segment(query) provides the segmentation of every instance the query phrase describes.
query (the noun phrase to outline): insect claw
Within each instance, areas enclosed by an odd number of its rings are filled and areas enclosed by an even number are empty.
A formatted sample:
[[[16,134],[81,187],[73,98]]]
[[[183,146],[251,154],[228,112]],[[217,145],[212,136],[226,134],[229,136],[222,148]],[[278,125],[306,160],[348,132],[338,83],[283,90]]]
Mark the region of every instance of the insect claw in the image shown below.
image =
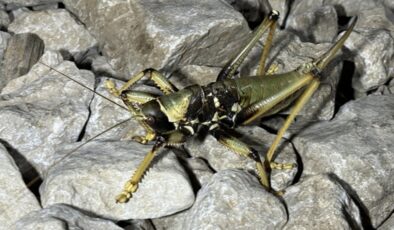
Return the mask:
[[[123,191],[116,197],[116,203],[125,203],[129,201],[132,197],[132,193],[136,191],[138,189],[138,185],[135,183],[131,181],[128,181],[125,186]]]
[[[115,96],[118,97],[120,96],[120,92],[116,89],[115,83],[111,80],[107,79],[105,82],[105,86],[110,93]]]

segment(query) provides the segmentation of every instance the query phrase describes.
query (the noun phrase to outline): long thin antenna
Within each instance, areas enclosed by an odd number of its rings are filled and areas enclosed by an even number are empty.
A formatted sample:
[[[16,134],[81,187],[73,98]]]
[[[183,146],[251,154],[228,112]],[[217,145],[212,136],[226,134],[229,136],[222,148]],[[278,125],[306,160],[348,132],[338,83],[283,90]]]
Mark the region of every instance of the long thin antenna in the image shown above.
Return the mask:
[[[127,122],[133,118],[129,118],[114,125],[108,128],[101,132],[90,138],[82,144],[78,146],[66,154],[58,160],[55,162],[49,167],[48,167],[47,171],[59,163],[72,154],[88,143],[112,129],[113,129]],[[35,184],[40,178],[40,176],[38,176],[34,178],[28,183],[27,182],[27,187],[29,188]]]
[[[39,63],[58,73],[71,80],[81,86],[88,90],[113,103],[114,104],[118,105],[118,106],[127,111],[130,111],[127,108],[120,104],[114,101],[100,93],[96,92],[95,90],[91,89],[85,85],[81,83],[64,73],[40,61],[37,63]]]

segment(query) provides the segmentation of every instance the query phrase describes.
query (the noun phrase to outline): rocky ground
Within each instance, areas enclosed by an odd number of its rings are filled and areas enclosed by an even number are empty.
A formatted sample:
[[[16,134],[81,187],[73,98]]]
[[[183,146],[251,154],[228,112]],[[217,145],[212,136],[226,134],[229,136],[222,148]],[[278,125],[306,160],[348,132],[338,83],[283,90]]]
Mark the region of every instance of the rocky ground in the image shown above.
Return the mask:
[[[357,24],[341,52],[324,72],[321,86],[285,135],[275,161],[298,163],[293,170],[274,170],[271,177],[273,188],[286,191],[281,197],[264,191],[255,175],[253,162],[235,154],[221,145],[211,136],[190,139],[183,149],[166,149],[160,152],[131,201],[126,204],[115,204],[115,198],[134,169],[151,147],[138,144],[129,140],[132,135],[141,134],[142,130],[126,110],[87,89],[93,89],[119,103],[118,99],[108,94],[103,85],[104,79],[113,78],[119,85],[133,74],[150,67],[160,70],[180,89],[190,84],[206,84],[215,80],[220,69],[241,46],[264,17],[267,7],[263,0],[166,0],[104,1],[82,0],[0,0],[0,168],[0,229],[263,229],[373,229],[386,230],[394,228],[394,5],[391,0],[276,0],[270,2],[281,14],[269,62],[277,65],[280,72],[289,71],[325,52],[345,28],[351,16],[358,16]],[[284,111],[248,127],[241,127],[238,131],[244,140],[264,155],[288,112]],[[243,76],[254,75],[263,43],[259,43],[238,71]],[[119,123],[116,127],[97,137],[101,132]],[[70,76],[85,86],[79,85],[65,76]],[[138,86],[143,90],[153,90],[150,86]],[[91,142],[79,148],[82,143],[92,138]]]

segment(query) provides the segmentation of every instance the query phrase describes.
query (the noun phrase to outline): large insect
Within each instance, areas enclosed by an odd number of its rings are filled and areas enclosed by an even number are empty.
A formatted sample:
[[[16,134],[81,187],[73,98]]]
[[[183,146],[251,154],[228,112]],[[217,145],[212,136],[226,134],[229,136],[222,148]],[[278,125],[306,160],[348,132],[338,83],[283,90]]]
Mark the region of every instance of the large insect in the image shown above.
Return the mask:
[[[189,86],[181,90],[176,89],[164,76],[154,69],[147,69],[135,75],[118,90],[112,81],[108,80],[106,86],[110,93],[121,98],[132,114],[146,131],[146,135],[132,137],[136,141],[143,144],[154,141],[153,147],[125,185],[123,191],[116,197],[116,201],[120,203],[127,202],[137,190],[139,183],[159,149],[163,147],[183,144],[187,138],[204,129],[210,133],[222,144],[237,153],[250,158],[256,162],[256,169],[261,183],[266,189],[271,190],[269,174],[272,168],[293,168],[293,164],[280,164],[273,162],[274,153],[283,135],[301,109],[319,86],[322,71],[342,46],[354,28],[357,18],[353,17],[347,30],[335,44],[323,55],[310,63],[303,64],[291,72],[279,74],[268,73],[265,64],[271,45],[279,14],[276,10],[272,10],[256,30],[250,40],[236,56],[228,62],[219,74],[216,81],[205,86],[195,85]],[[240,125],[246,125],[261,117],[273,114],[288,106],[295,101],[291,111],[269,149],[263,162],[256,150],[255,150],[229,134],[226,130],[235,128]],[[233,79],[237,69],[241,64],[252,48],[268,29],[268,33],[265,45],[260,60],[256,76]],[[149,77],[163,93],[164,95],[157,97],[153,95],[132,90],[133,85],[145,76]]]

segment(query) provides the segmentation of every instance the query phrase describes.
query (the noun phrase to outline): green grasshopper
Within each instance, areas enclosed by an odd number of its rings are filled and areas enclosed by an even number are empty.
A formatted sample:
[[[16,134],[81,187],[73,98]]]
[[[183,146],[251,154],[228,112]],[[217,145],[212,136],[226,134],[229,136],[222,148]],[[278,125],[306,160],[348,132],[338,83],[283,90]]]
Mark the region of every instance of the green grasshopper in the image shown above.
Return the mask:
[[[161,73],[153,69],[147,69],[135,75],[126,83],[121,88],[117,89],[113,81],[107,79],[106,86],[111,94],[121,98],[133,116],[146,131],[146,136],[136,136],[132,139],[143,144],[154,142],[152,149],[145,157],[132,176],[126,183],[122,191],[116,198],[116,202],[121,203],[127,202],[137,190],[140,182],[159,149],[166,146],[182,145],[191,136],[203,130],[207,131],[211,134],[222,144],[236,153],[250,158],[255,161],[257,173],[261,183],[267,190],[272,191],[270,183],[270,172],[273,168],[288,169],[296,166],[292,164],[280,164],[273,161],[275,152],[282,137],[296,116],[320,84],[321,73],[342,46],[354,28],[357,18],[353,17],[349,23],[349,28],[327,52],[312,62],[301,65],[293,71],[280,74],[273,74],[266,68],[265,63],[270,50],[279,14],[276,10],[272,10],[256,30],[250,39],[240,52],[225,65],[219,74],[216,81],[205,86],[192,85],[180,90],[176,89]],[[241,125],[246,125],[262,117],[274,114],[294,103],[293,107],[265,156],[263,161],[257,151],[225,131]],[[233,79],[238,68],[252,49],[268,29],[268,35],[259,62],[259,66],[256,76]],[[163,93],[162,97],[143,92],[133,91],[132,87],[146,75]]]

